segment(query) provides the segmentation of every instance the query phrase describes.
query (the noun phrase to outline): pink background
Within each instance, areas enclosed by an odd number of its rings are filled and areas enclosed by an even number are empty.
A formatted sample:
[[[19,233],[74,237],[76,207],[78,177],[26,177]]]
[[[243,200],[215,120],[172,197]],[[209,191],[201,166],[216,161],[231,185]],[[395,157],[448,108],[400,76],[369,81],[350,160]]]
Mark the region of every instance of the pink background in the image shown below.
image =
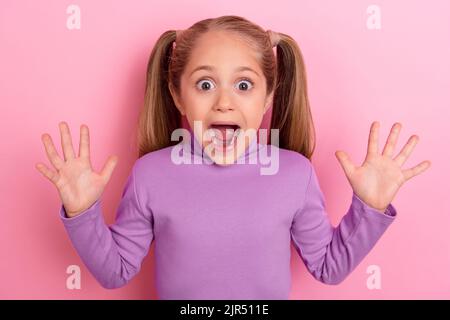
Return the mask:
[[[448,181],[450,177],[449,163],[450,75],[450,5],[448,1],[365,1],[359,0],[333,1],[271,1],[264,5],[258,1],[141,1],[22,1],[0,0],[0,120],[2,180],[0,186],[1,221],[0,226],[0,298],[7,299],[155,299],[153,244],[140,273],[124,288],[113,290],[103,289],[86,269],[72,246],[59,218],[60,199],[55,187],[34,168],[39,161],[50,165],[40,138],[42,133],[49,133],[61,153],[58,122],[64,120],[69,123],[75,148],[78,152],[79,126],[85,122],[91,130],[91,150],[93,167],[99,171],[110,154],[119,155],[119,163],[103,195],[103,211],[108,224],[113,223],[125,180],[135,160],[135,141],[133,129],[143,97],[146,65],[152,46],[161,33],[170,29],[185,29],[198,20],[228,14],[242,15],[265,28],[289,34],[298,41],[306,61],[310,99],[317,133],[317,146],[313,160],[325,198],[330,218],[334,226],[338,223],[350,204],[352,190],[334,154],[335,150],[344,149],[358,165],[364,160],[370,123],[375,119],[381,122],[379,147],[381,151],[392,124],[399,120],[403,125],[396,152],[404,145],[411,134],[418,134],[421,140],[403,168],[409,168],[423,160],[431,160],[433,166],[424,173],[406,182],[392,202],[398,211],[398,217],[371,252],[342,284],[335,286],[324,285],[313,279],[292,247],[292,284],[291,299],[377,299],[450,298],[450,210]],[[73,264],[81,266],[81,290],[66,289],[66,268]],[[66,29],[66,8],[73,3],[81,8],[81,30]],[[368,30],[366,8],[373,3],[381,8],[381,30]],[[376,264],[381,270],[381,289],[368,290],[366,268]]]

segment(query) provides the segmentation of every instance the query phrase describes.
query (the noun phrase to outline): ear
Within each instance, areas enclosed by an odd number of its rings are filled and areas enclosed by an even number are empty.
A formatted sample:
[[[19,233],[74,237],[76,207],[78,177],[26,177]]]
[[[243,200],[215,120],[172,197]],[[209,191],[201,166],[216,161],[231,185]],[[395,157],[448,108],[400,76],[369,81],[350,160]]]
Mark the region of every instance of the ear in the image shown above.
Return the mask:
[[[180,113],[184,116],[185,114],[184,107],[183,109],[181,102],[180,104],[179,98],[176,94],[174,89],[171,83],[169,83],[169,90],[176,106]]]
[[[265,103],[264,109],[263,110],[264,114],[266,113],[269,108],[269,107],[271,104],[272,98],[273,100],[274,91],[275,90],[273,90],[270,95],[266,98]]]

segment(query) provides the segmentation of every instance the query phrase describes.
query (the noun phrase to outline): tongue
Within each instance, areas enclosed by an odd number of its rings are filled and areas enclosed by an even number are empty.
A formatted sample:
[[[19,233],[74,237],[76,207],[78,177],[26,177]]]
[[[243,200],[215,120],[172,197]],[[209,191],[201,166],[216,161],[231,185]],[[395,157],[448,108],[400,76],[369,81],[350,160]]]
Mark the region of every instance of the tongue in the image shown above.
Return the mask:
[[[221,134],[221,137],[217,137],[220,139],[225,142],[229,142],[233,136],[234,130],[237,127],[230,125],[212,125],[212,128],[219,130],[220,130]]]

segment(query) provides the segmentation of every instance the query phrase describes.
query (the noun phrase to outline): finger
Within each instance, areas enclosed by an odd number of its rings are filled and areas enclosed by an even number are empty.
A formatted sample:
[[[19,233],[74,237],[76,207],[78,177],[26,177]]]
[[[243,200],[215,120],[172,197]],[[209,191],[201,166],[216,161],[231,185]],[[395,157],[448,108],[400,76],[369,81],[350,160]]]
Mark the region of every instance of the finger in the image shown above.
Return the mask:
[[[60,157],[57,152],[53,143],[51,136],[47,134],[43,134],[41,137],[41,141],[42,140],[45,147],[46,153],[50,162],[51,162],[55,169],[59,171],[62,166],[63,166],[64,162]]]
[[[431,162],[429,161],[424,161],[412,168],[405,170],[402,171],[405,178],[405,181],[421,173],[427,169],[431,166]]]
[[[336,150],[335,155],[337,158],[347,177],[350,177],[353,172],[355,169],[355,167],[351,161],[348,155],[343,151],[337,151]]]
[[[71,134],[70,135],[70,130],[67,123],[63,121],[59,123],[60,132],[62,148],[63,148],[64,159],[67,160],[75,158],[75,155],[72,143]]]
[[[398,139],[399,133],[401,129],[401,124],[397,122],[392,126],[392,127],[386,143],[382,153],[382,155],[389,156],[387,157],[392,157],[392,155]]]
[[[374,121],[371,126],[370,131],[368,143],[368,148],[366,156],[366,160],[369,156],[376,155],[378,152],[378,135],[380,124],[378,121]]]
[[[82,124],[80,128],[80,136],[79,155],[80,157],[85,159],[89,159],[90,157],[90,144],[89,129],[86,125]]]
[[[51,170],[45,165],[41,163],[37,163],[35,166],[38,171],[40,172],[53,183],[56,184],[56,180],[57,181],[59,176],[55,171]]]
[[[416,135],[414,135],[410,137],[408,141],[403,147],[399,154],[393,159],[399,166],[402,166],[406,161],[412,152],[419,140],[419,137]]]
[[[101,172],[101,175],[104,180],[105,184],[110,180],[111,176],[116,165],[118,161],[118,157],[116,156],[110,156],[108,159]]]

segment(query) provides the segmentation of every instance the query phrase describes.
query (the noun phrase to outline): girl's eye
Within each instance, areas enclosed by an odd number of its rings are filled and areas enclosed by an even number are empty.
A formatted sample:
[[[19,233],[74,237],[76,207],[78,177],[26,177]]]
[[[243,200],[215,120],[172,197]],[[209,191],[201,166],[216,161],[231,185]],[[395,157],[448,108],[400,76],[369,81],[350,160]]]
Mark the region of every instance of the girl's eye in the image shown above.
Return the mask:
[[[242,84],[249,83],[252,88],[253,86],[253,82],[251,80],[247,79],[243,79],[238,83]],[[244,88],[243,92],[244,91],[248,91],[251,89],[245,89],[248,88],[248,84],[244,85],[246,86],[239,85],[239,89]]]
[[[207,79],[204,79],[199,81],[198,80],[197,85],[200,84],[201,84],[199,89],[202,91],[209,91],[207,90],[211,87],[210,83],[212,83],[211,81]],[[206,82],[203,82],[204,81]]]
[[[252,87],[253,87],[253,83],[251,80],[247,79],[241,79],[238,83],[238,88],[243,90],[240,91],[249,91]],[[209,91],[207,90],[211,88],[211,83],[213,82],[207,79],[203,79],[198,82],[197,81],[197,87],[202,91]],[[198,87],[199,83],[200,85],[200,87]],[[249,88],[249,83],[250,85],[250,89]]]

